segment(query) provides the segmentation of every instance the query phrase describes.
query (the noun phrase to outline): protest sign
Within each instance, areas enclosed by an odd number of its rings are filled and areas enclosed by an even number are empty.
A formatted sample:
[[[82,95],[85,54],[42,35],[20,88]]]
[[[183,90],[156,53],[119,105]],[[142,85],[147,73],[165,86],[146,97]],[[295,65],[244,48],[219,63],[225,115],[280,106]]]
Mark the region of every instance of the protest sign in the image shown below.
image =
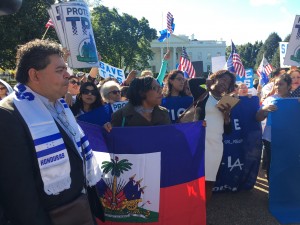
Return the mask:
[[[218,71],[219,70],[225,69],[224,68],[225,63],[226,65],[226,60],[225,56],[216,56],[218,57],[213,57],[211,58],[212,62],[212,72],[214,73]]]
[[[60,17],[60,4],[53,4],[55,5],[50,5],[52,6],[48,9],[48,13],[54,25],[54,28],[58,37],[59,40],[63,47],[67,47],[64,33],[66,32],[64,31]]]
[[[245,76],[236,76],[236,82],[237,84],[241,83],[245,83],[249,89],[253,87],[253,78],[254,76],[253,69],[249,68],[251,69],[246,69],[245,72],[246,72]]]
[[[112,77],[117,79],[120,84],[125,80],[125,75],[123,70],[112,66],[101,61],[99,61],[99,73],[101,77],[105,78]]]
[[[114,112],[115,112],[120,109],[124,107],[128,102],[129,101],[122,101],[120,102],[116,102],[112,104],[111,105],[113,113]]]
[[[286,54],[289,42],[279,42],[280,59],[280,68],[287,68],[291,67],[287,65],[284,65],[284,61]]]
[[[52,11],[52,17],[59,14],[59,20],[57,19],[57,15],[54,19],[57,23],[61,22],[62,29],[58,28],[59,36],[64,37],[65,41],[65,46],[70,52],[70,56],[68,59],[68,66],[72,68],[83,68],[98,67],[98,60],[96,44],[95,43],[93,31],[91,23],[89,10],[87,5],[83,2],[67,2],[63,3],[57,4],[51,7]]]
[[[294,22],[292,32],[289,43],[284,61],[284,65],[295,66],[300,66],[300,15],[297,15]]]

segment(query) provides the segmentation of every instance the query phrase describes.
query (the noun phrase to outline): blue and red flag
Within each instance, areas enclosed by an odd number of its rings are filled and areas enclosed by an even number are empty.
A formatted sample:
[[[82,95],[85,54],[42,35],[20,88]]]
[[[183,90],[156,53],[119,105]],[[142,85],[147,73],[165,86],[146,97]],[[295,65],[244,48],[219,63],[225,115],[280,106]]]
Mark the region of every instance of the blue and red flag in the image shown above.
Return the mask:
[[[236,74],[240,76],[245,76],[245,70],[240,57],[235,46],[233,42],[231,42],[231,53],[228,59],[226,65],[227,63],[227,69],[231,72]]]
[[[257,74],[260,78],[260,83],[262,86],[266,85],[269,81],[269,75],[270,75],[272,71],[272,67],[264,56],[264,54],[261,62],[260,65],[257,70]]]
[[[196,77],[196,73],[192,63],[189,58],[185,47],[183,47],[182,50],[182,54],[180,58],[180,62],[177,69],[183,71],[186,78],[187,75],[187,78],[194,78]]]
[[[90,140],[90,144],[95,154],[103,172],[103,178],[97,186],[101,201],[105,208],[106,223],[98,222],[98,224],[121,224],[128,225],[133,223],[155,225],[206,225],[204,162],[205,128],[200,120],[199,122],[162,126],[113,128],[110,134],[104,131],[102,136],[100,127],[89,124],[80,124]]]

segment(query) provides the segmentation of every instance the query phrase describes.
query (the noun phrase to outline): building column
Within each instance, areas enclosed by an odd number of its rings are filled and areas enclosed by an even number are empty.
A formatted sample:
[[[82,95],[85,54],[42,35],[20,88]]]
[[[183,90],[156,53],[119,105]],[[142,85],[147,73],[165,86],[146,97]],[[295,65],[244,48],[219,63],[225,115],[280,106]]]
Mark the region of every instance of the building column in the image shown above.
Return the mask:
[[[175,69],[176,69],[176,47],[173,47],[173,54],[172,61],[173,65],[172,66],[172,70]]]
[[[160,47],[161,55],[161,63],[163,59],[163,47]]]

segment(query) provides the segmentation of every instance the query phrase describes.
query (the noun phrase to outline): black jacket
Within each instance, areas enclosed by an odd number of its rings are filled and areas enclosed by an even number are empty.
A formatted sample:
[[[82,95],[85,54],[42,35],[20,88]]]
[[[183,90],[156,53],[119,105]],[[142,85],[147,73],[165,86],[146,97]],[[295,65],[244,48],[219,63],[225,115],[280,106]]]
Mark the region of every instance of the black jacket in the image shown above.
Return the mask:
[[[70,175],[72,180],[70,189],[64,191],[57,195],[48,195],[44,192],[43,183],[40,172],[36,155],[34,144],[28,127],[21,115],[14,105],[12,97],[10,96],[0,102],[0,155],[0,204],[3,208],[5,216],[10,220],[13,225],[50,225],[51,222],[47,212],[52,209],[70,202],[77,198],[81,193],[84,186],[83,163],[81,158],[73,143],[61,127],[58,126],[65,144],[69,157],[71,171]]]

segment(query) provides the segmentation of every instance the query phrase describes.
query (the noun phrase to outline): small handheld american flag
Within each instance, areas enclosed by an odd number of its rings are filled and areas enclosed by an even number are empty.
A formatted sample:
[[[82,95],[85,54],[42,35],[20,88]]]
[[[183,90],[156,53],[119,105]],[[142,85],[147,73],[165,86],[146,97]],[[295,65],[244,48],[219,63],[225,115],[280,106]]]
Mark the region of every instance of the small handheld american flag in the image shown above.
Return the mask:
[[[189,78],[193,78],[196,77],[196,73],[194,68],[193,65],[189,59],[188,55],[186,51],[186,49],[184,46],[182,49],[182,54],[180,58],[180,62],[177,69],[182,71],[187,74]]]
[[[173,15],[169,12],[167,14],[167,29],[172,35],[173,31],[172,27],[174,20]]]
[[[52,20],[50,19],[49,19],[45,26],[46,28],[53,27],[54,29],[54,24]]]

